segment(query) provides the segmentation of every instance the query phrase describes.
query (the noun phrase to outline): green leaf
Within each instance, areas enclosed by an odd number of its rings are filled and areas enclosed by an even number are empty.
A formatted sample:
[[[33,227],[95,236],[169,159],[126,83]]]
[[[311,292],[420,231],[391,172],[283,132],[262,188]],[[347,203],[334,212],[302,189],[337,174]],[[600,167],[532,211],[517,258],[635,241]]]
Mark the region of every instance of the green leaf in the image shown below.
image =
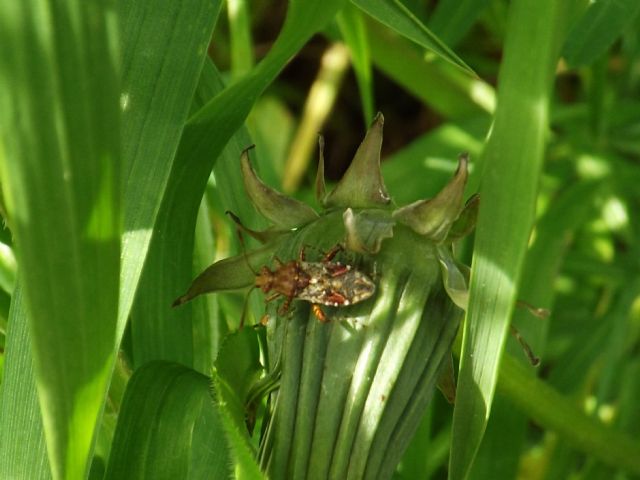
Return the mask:
[[[16,238],[17,254],[23,280],[25,308],[28,312],[36,378],[53,478],[83,478],[87,473],[98,418],[109,379],[116,336],[120,250],[120,206],[121,172],[120,164],[119,65],[117,29],[113,23],[114,11],[102,2],[59,3],[51,1],[33,5],[20,2],[3,3],[0,7],[0,28],[3,47],[0,62],[0,113],[2,153],[0,157],[3,188],[10,227]]]
[[[632,0],[589,1],[589,6],[584,14],[572,29],[566,41],[563,53],[568,63],[574,66],[586,65],[591,63],[607,51],[626,28],[633,24],[640,12],[640,2]]]
[[[430,51],[464,71],[469,75],[476,76],[475,72],[417,18],[411,12],[400,0],[352,0],[353,3],[373,18],[410,40]]]
[[[465,324],[458,391],[454,413],[452,447],[449,470],[451,479],[458,480],[466,478],[484,433],[497,380],[500,356],[503,348],[532,223],[537,182],[542,165],[548,119],[548,104],[558,49],[558,38],[564,26],[564,7],[553,1],[520,0],[511,4],[510,21],[499,80],[498,103],[493,129],[483,156],[484,170],[470,287],[470,306]]]
[[[0,461],[0,478],[51,479],[51,474],[47,457],[41,413],[37,395],[35,373],[33,367],[32,352],[28,329],[28,322],[20,280],[18,280],[13,296],[5,347],[6,351],[3,382],[0,388]]]
[[[565,187],[560,195],[554,200],[536,226],[536,236],[527,256],[518,293],[519,297],[534,305],[553,309],[556,279],[564,262],[570,238],[584,225],[593,214],[601,188],[598,184],[591,181],[577,183]],[[522,411],[513,408],[512,400],[498,389],[485,435],[472,472],[471,478],[481,478],[495,474],[501,478],[510,478],[516,475],[519,458],[525,441],[526,426],[529,420]],[[545,347],[546,333],[549,328],[549,321],[536,318],[522,308],[514,312],[513,322],[536,354],[545,359]],[[520,346],[514,341],[507,341],[507,351],[522,362],[526,362]],[[576,371],[586,371],[590,368],[586,365],[577,370],[573,366],[572,377],[579,381],[582,375],[576,375]],[[503,460],[497,466],[494,458],[498,456]],[[519,392],[528,396],[535,392]]]
[[[105,478],[110,479],[139,479],[178,478],[183,479],[226,478],[230,476],[230,459],[219,414],[211,398],[208,378],[194,371],[182,366],[165,362],[152,362],[137,370],[128,383],[117,425]]]
[[[190,0],[183,2],[164,0],[160,3],[132,2],[121,0],[121,17],[126,20],[123,29],[123,151],[126,167],[124,228],[118,333],[118,339],[124,330],[137,289],[161,203],[171,171],[172,163],[191,104],[193,94],[197,86],[211,35],[221,4],[220,0]]]

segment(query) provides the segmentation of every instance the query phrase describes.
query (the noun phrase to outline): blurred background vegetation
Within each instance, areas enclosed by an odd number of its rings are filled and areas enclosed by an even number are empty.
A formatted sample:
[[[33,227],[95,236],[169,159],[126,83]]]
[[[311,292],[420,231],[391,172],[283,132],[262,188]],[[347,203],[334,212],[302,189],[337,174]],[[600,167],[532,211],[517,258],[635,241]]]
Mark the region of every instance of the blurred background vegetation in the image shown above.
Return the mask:
[[[205,265],[239,251],[235,233],[223,211],[231,208],[252,228],[265,227],[243,195],[238,166],[238,151],[255,142],[257,169],[267,184],[313,204],[317,135],[324,134],[327,180],[340,179],[376,111],[385,115],[382,171],[390,194],[399,205],[434,195],[454,173],[458,154],[469,151],[472,160],[468,194],[483,188],[482,162],[494,114],[500,89],[515,82],[501,71],[509,31],[527,28],[527,16],[551,12],[527,0],[418,0],[362,2],[289,2],[296,8],[283,35],[288,3],[240,0],[207,3],[194,0],[178,7],[168,0],[156,18],[137,2],[117,2],[122,34],[113,34],[110,8],[78,6],[48,9],[45,18],[5,3],[0,13],[3,44],[1,146],[4,229],[0,230],[0,375],[0,478],[51,478],[118,477],[124,471],[139,479],[168,474],[156,444],[175,449],[179,435],[150,439],[149,427],[159,420],[119,412],[125,388],[148,401],[157,393],[157,412],[178,410],[185,393],[172,398],[150,388],[158,372],[143,366],[150,360],[175,361],[208,375],[227,334],[237,328],[243,293],[206,297],[180,313],[166,308]],[[536,370],[529,366],[514,339],[506,339],[508,359],[503,362],[488,421],[469,479],[630,479],[640,477],[640,172],[640,1],[573,1],[559,20],[549,17],[549,36],[558,43],[548,117],[538,144],[544,148],[542,169],[530,178],[535,197],[535,218],[519,277],[517,298],[553,312],[543,321],[517,309],[512,320],[543,362]],[[436,395],[394,478],[447,478],[452,432],[452,407]],[[111,267],[89,266],[96,256],[84,250],[86,238],[72,227],[75,220],[125,218],[115,237],[97,228],[107,241],[122,235],[119,271],[115,251],[108,250]],[[198,433],[180,452],[186,454],[234,434],[224,419],[205,417],[219,427]],[[230,439],[219,472],[226,474],[231,458],[248,479],[253,471],[241,440]],[[403,16],[427,27],[417,42],[405,24],[382,24],[386,5],[402,5]],[[208,381],[196,376],[180,380],[199,411],[208,392]],[[512,53],[513,71],[530,68],[539,44],[533,42]],[[121,178],[125,187],[121,203],[87,178]],[[63,160],[69,156],[120,158],[122,163],[99,163],[91,172]],[[114,62],[98,86],[75,72],[101,72],[88,57]],[[474,247],[472,238],[458,246],[458,258],[470,266]],[[67,146],[88,139],[103,148],[51,148],[51,138]],[[501,178],[506,197],[519,202],[514,178]],[[91,304],[103,292],[112,300],[119,291],[119,307]],[[129,442],[143,442],[146,456],[127,457]],[[60,18],[84,20],[84,29],[67,29]],[[68,185],[70,170],[74,181],[94,187],[88,194]],[[160,369],[169,384],[184,372]],[[77,283],[64,261],[76,261],[78,255]],[[55,46],[40,56],[36,38]],[[46,399],[42,421],[35,391]],[[113,437],[123,421],[129,437]],[[264,305],[256,294],[251,300],[255,313]],[[114,121],[118,97],[124,116]],[[48,94],[47,78],[60,82]],[[246,345],[246,363],[256,360]],[[191,479],[206,474],[192,467]],[[90,30],[98,17],[104,29]],[[147,467],[130,466],[143,457]],[[115,37],[122,47],[114,54]]]

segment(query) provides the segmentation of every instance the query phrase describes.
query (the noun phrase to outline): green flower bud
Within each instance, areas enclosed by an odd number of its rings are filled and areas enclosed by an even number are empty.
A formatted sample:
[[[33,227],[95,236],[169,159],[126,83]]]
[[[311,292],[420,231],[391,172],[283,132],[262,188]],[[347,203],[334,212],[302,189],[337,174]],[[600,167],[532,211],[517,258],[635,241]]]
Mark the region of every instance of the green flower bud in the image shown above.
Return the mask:
[[[467,173],[467,157],[462,155],[456,175],[435,198],[395,209],[385,189],[380,170],[383,116],[378,114],[343,178],[329,194],[325,192],[322,139],[316,193],[326,210],[320,213],[267,187],[255,175],[245,150],[241,161],[246,188],[257,209],[279,229],[269,233],[244,230],[267,243],[260,249],[216,263],[198,277],[177,305],[203,293],[242,286],[259,285],[272,301],[265,306],[270,320],[267,329],[269,372],[280,375],[279,388],[272,393],[259,455],[262,468],[273,478],[390,478],[420,421],[435,388],[439,383],[451,401],[455,392],[451,363],[451,348],[467,299],[466,269],[453,259],[450,242],[471,230],[477,205],[475,199],[463,208],[463,196]],[[329,260],[324,255],[338,244],[344,248]]]

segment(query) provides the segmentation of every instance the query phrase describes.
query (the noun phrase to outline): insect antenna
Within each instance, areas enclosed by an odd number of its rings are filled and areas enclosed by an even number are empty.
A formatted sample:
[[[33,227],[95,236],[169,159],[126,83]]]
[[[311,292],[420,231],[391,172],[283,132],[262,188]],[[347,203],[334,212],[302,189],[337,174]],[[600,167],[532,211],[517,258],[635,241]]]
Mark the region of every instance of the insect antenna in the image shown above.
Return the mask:
[[[245,229],[240,220],[234,213],[230,211],[224,212],[233,220],[236,225],[236,231],[243,253],[242,255],[248,268],[256,276],[260,275],[252,266],[249,261],[246,250],[246,247],[242,233]],[[253,285],[245,296],[238,329],[242,330],[245,322],[248,306],[248,302],[250,295],[258,286]]]
[[[248,230],[242,223],[239,218],[231,211],[227,210],[225,213],[233,220],[236,226],[236,231],[243,253],[243,257],[247,265],[250,270],[254,275],[258,276],[258,272],[252,267],[248,259],[246,251],[246,246],[242,232]]]

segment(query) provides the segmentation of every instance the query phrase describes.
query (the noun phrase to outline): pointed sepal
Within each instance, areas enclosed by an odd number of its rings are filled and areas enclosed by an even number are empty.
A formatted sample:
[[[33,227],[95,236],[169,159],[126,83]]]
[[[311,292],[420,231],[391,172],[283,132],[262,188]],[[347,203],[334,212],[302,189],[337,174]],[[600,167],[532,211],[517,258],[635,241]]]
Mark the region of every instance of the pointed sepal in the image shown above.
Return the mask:
[[[381,247],[382,241],[393,236],[393,229],[395,222],[389,215],[388,211],[379,211],[371,210],[355,213],[351,208],[347,208],[343,214],[343,218],[346,235],[345,243],[348,250],[365,254],[374,254],[379,252]]]
[[[318,218],[318,214],[310,207],[303,203],[297,200],[287,196],[271,188],[259,179],[254,170],[249,159],[248,151],[254,147],[249,147],[242,152],[241,157],[241,167],[245,188],[253,204],[260,213],[267,219],[283,229],[292,229],[308,223]]]
[[[459,216],[462,210],[464,190],[468,176],[468,155],[464,154],[459,157],[458,168],[452,180],[432,199],[418,201],[394,211],[393,215],[395,219],[408,226],[418,233],[427,237],[438,244],[445,240],[450,229]]]
[[[382,114],[378,113],[356,153],[349,167],[336,187],[326,198],[323,204],[328,207],[348,207],[360,208],[382,206],[390,203],[390,199],[383,181],[380,166],[380,154],[382,142],[384,118]]]

